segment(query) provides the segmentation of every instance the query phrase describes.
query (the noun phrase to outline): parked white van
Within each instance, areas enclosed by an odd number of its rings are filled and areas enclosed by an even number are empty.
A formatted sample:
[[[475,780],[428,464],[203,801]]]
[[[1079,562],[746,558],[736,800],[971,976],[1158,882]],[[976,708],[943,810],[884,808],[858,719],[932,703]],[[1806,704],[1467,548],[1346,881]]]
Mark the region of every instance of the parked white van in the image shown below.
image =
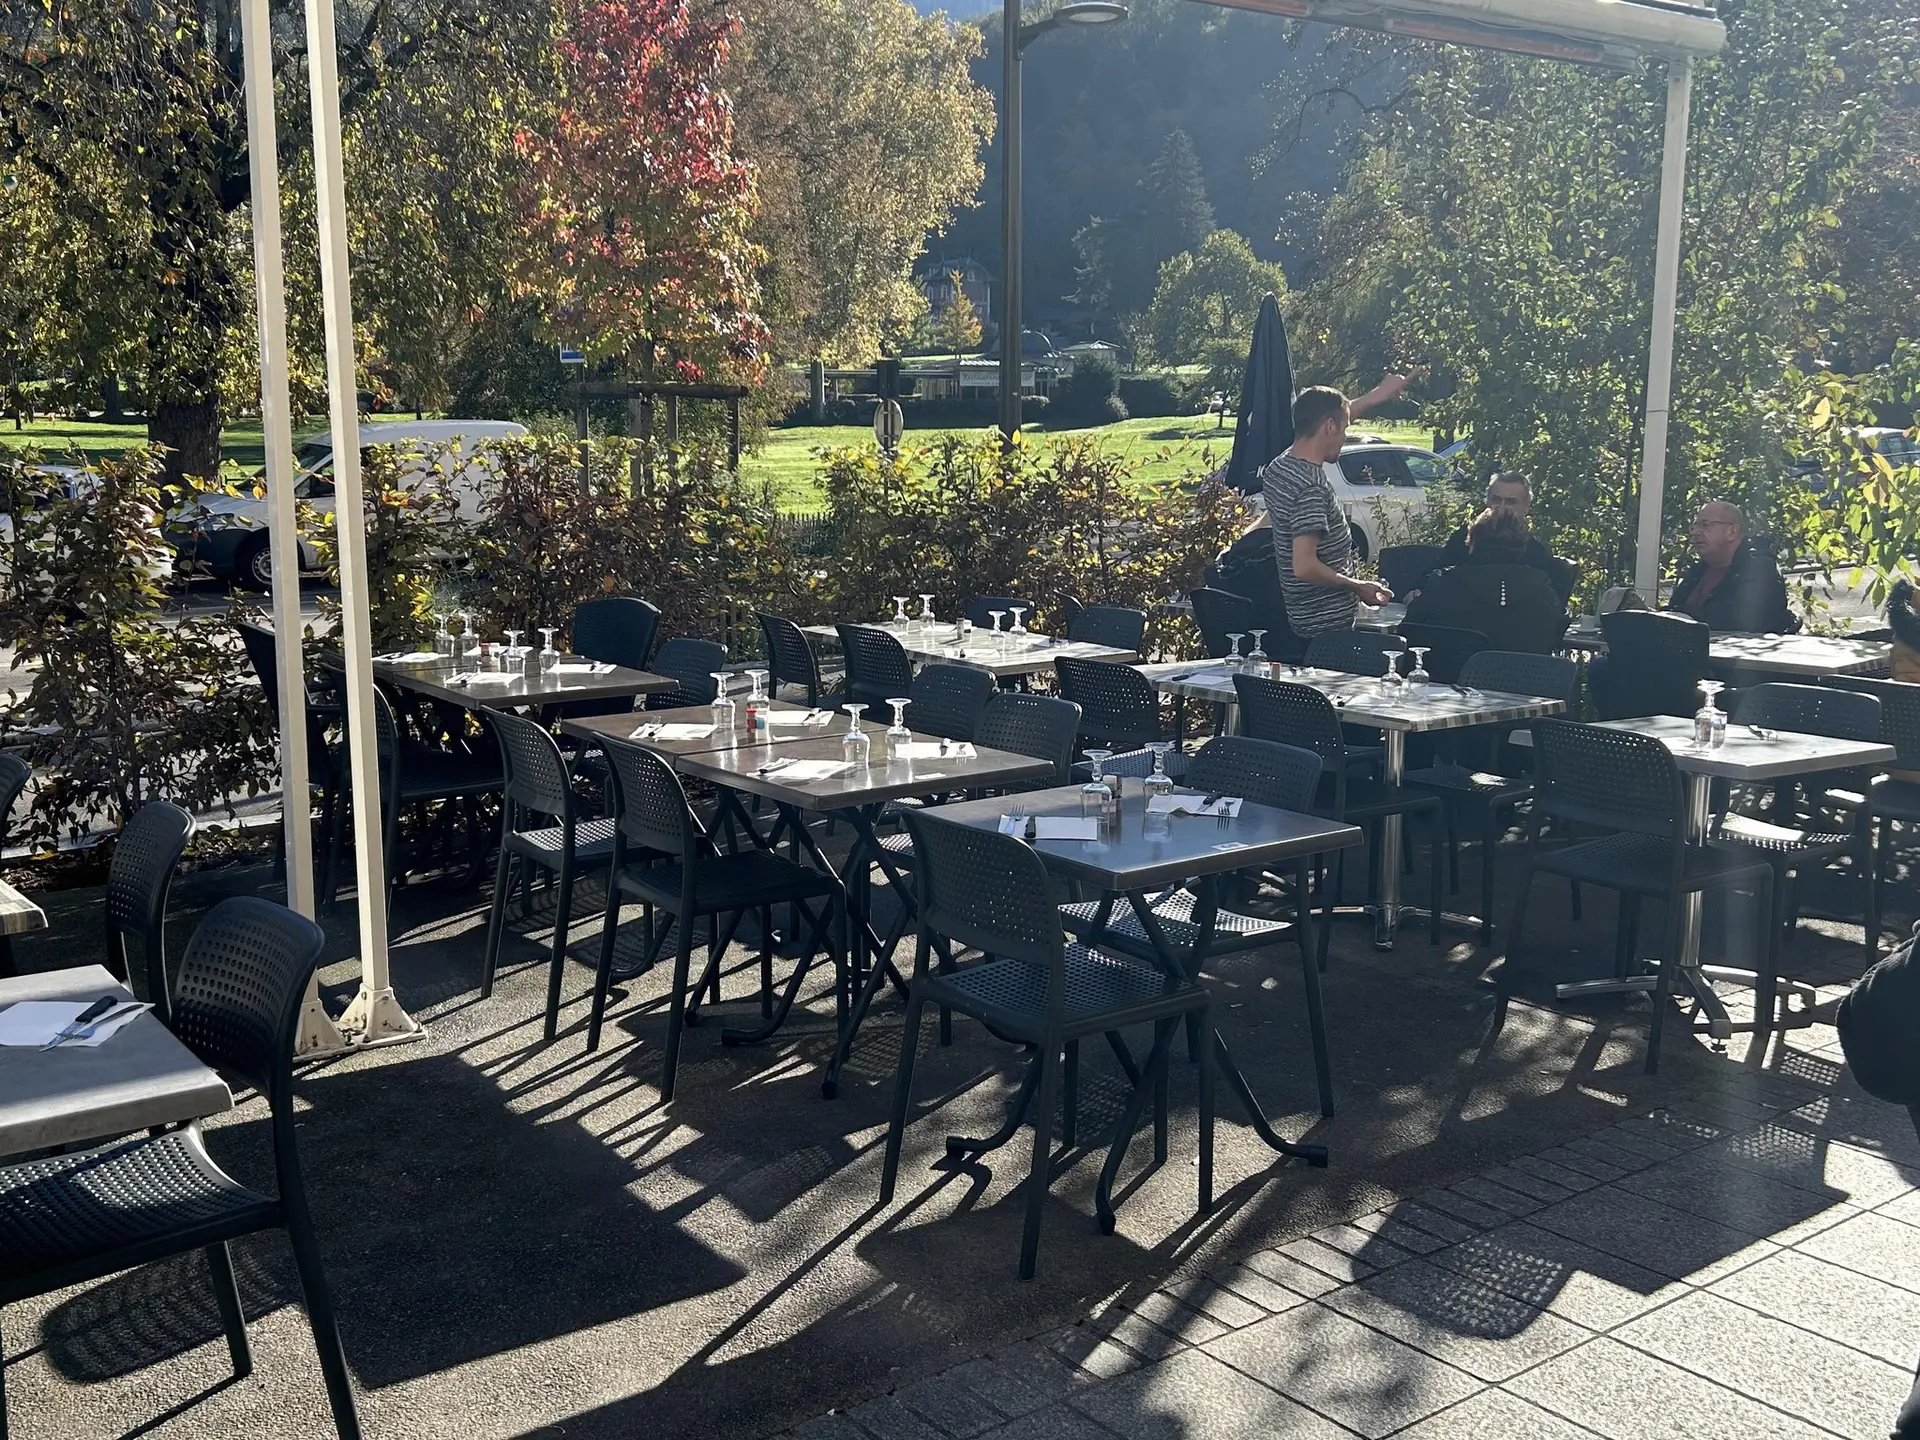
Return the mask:
[[[270,511],[266,500],[249,497],[208,497],[169,515],[166,537],[179,553],[182,568],[204,568],[219,577],[259,591],[269,587],[272,576],[268,529]],[[426,452],[447,448],[447,464],[458,465],[451,485],[463,519],[477,519],[488,466],[477,458],[459,461],[480,442],[528,434],[526,427],[510,421],[454,419],[363,423],[358,429],[362,449],[380,445],[411,446]],[[331,517],[334,505],[332,440],[325,431],[298,446],[296,494],[322,516]],[[307,536],[298,539],[302,571],[317,569],[321,562]]]

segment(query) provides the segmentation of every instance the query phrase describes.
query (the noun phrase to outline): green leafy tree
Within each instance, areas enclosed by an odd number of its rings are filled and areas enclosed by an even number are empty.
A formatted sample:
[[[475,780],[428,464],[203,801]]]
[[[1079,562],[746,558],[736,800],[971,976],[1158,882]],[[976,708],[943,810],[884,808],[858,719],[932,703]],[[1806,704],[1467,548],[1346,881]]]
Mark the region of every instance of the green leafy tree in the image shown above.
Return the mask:
[[[1266,294],[1286,295],[1286,278],[1279,264],[1258,260],[1244,237],[1223,229],[1208,236],[1196,251],[1180,253],[1162,265],[1151,303],[1138,329],[1136,343],[1153,358],[1167,365],[1207,364],[1209,385],[1230,388],[1237,384],[1261,301]]]
[[[950,299],[933,322],[933,338],[953,354],[957,366],[963,352],[973,349],[980,344],[983,332],[981,320],[965,291],[959,271],[949,271]]]

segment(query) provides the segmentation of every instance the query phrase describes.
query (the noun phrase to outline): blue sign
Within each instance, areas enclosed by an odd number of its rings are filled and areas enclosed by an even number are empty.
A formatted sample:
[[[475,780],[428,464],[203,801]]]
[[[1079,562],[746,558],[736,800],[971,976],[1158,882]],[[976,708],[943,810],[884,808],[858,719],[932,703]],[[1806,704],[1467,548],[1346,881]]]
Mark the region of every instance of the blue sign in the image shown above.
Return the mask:
[[[559,362],[563,365],[585,365],[585,358],[582,351],[563,345],[559,347]]]

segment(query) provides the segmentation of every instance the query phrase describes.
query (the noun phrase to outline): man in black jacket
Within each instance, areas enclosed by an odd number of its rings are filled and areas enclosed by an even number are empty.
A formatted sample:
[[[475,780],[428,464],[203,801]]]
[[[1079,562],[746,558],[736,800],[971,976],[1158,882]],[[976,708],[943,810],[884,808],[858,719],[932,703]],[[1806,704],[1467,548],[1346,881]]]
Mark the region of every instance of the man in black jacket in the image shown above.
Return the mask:
[[[1518,519],[1525,537],[1524,551],[1518,562],[1543,572],[1554,588],[1564,609],[1578,575],[1574,567],[1556,560],[1544,545],[1530,533],[1531,488],[1529,479],[1520,471],[1504,471],[1495,474],[1488,482],[1485,493],[1486,509],[1495,515],[1512,515]],[[1422,583],[1430,582],[1441,570],[1466,564],[1470,555],[1469,526],[1461,525],[1447,538],[1442,558]]]
[[[1477,632],[1487,637],[1491,649],[1546,654],[1558,649],[1568,621],[1562,601],[1544,571],[1525,562],[1528,535],[1522,520],[1511,512],[1488,509],[1469,528],[1469,552],[1462,564],[1430,574],[1423,589],[1407,603],[1407,622]]]
[[[1789,609],[1785,584],[1770,554],[1747,544],[1745,517],[1739,507],[1721,500],[1702,505],[1692,528],[1692,540],[1699,557],[1682,578],[1667,607],[1705,623],[1716,632],[1789,633],[1798,627]]]

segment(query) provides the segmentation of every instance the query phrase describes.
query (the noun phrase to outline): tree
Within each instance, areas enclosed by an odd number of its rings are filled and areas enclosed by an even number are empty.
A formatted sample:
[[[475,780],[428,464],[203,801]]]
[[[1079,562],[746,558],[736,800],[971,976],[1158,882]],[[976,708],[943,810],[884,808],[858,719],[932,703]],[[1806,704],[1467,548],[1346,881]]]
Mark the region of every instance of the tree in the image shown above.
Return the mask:
[[[1209,235],[1197,250],[1177,255],[1160,267],[1158,283],[1137,335],[1137,344],[1165,365],[1204,363],[1210,368],[1209,383],[1231,389],[1237,383],[1262,298],[1269,292],[1286,295],[1286,279],[1280,265],[1258,260],[1244,237],[1222,229]]]
[[[949,271],[950,299],[934,321],[933,338],[953,353],[957,368],[962,352],[976,347],[981,341],[983,331],[980,319],[962,285],[962,277],[958,271]]]
[[[883,338],[908,327],[923,306],[911,270],[929,234],[940,234],[981,185],[980,149],[993,128],[992,98],[970,76],[969,63],[981,48],[978,30],[919,14],[905,0],[736,0],[728,6],[741,25],[721,76],[737,116],[735,149],[756,168],[760,209],[752,227],[764,313],[780,352],[790,357],[864,364],[880,349]]]
[[[1216,226],[1199,159],[1185,130],[1176,127],[1166,135],[1159,151],[1126,198],[1125,208],[1112,220],[1096,214],[1074,237],[1079,288],[1074,298],[1113,321],[1136,314],[1149,304],[1161,264],[1178,254],[1198,249]]]
[[[732,28],[723,21],[695,20],[685,0],[566,0],[560,60],[560,97],[549,129],[519,137],[528,172],[518,197],[531,243],[518,273],[521,286],[545,300],[552,334],[578,344],[590,358],[614,358],[634,377],[699,379],[711,373],[753,373],[760,362],[766,332],[756,310],[755,251],[747,236],[753,213],[753,172],[734,151],[731,106],[718,84]]]

